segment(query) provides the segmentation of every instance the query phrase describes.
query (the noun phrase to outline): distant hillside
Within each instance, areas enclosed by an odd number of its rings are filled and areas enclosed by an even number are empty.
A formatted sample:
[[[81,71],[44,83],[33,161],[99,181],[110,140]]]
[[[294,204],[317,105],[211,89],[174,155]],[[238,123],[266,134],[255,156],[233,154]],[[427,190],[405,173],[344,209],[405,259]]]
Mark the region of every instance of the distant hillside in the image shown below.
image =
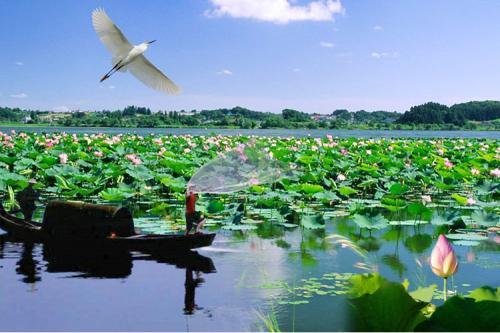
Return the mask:
[[[381,111],[370,112],[363,110],[351,112],[345,109],[337,109],[330,114],[306,113],[291,109],[284,109],[280,114],[251,110],[243,107],[225,108],[209,110],[196,110],[164,111],[152,112],[148,107],[129,106],[121,110],[117,110],[57,112],[0,107],[0,122],[65,126],[100,127],[215,127],[242,128],[288,128],[375,129],[500,129],[500,107],[500,101],[477,101],[457,104],[450,107],[442,104],[431,102],[412,107],[403,114],[397,112]]]
[[[459,126],[464,126],[467,120],[474,121],[490,121],[500,118],[500,101],[473,101],[471,102],[456,104],[450,107],[437,103],[430,102],[417,106],[413,107],[399,118],[397,122],[403,124],[453,124]]]

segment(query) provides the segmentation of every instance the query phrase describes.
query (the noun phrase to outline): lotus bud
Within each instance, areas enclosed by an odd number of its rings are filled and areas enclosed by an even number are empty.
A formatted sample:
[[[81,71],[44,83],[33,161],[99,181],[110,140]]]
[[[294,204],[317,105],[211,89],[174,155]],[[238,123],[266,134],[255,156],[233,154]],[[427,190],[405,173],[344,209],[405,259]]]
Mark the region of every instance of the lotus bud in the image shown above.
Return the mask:
[[[441,234],[432,252],[430,262],[432,271],[437,275],[445,279],[452,275],[457,271],[458,265],[458,261],[455,253],[450,243],[445,236]]]

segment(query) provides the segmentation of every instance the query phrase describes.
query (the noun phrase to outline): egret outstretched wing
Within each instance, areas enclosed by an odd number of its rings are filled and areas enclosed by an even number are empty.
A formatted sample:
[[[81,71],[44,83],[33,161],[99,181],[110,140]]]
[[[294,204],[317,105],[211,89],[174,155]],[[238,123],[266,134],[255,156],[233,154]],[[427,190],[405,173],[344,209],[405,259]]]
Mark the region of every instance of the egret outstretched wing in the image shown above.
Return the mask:
[[[150,62],[142,55],[140,55],[131,63],[127,65],[127,69],[138,79],[146,85],[156,90],[169,94],[176,94],[180,93],[180,88],[171,80],[163,73]]]
[[[117,26],[116,26],[103,9],[95,9],[92,14],[92,20],[93,26],[101,41],[114,57],[122,57],[126,55],[133,47]]]

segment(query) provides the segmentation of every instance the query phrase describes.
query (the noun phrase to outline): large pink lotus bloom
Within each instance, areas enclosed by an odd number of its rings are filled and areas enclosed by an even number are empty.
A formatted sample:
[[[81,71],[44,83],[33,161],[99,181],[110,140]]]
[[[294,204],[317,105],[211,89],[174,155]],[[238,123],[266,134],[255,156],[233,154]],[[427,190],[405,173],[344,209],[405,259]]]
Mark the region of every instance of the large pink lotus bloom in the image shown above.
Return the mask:
[[[450,243],[445,236],[441,234],[431,254],[430,262],[432,271],[437,275],[445,279],[452,275],[457,271],[458,265],[458,261],[455,253]]]
[[[66,164],[68,161],[68,155],[64,153],[61,153],[59,156],[59,162],[62,164]]]

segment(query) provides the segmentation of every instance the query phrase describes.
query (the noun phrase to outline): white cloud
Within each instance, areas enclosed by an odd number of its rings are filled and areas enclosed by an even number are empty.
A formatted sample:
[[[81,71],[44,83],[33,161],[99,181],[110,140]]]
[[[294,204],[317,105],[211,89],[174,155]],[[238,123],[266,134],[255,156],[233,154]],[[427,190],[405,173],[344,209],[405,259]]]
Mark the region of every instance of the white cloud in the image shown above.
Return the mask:
[[[52,108],[53,111],[56,112],[68,112],[70,111],[69,107],[62,105],[64,106],[57,106]]]
[[[217,73],[217,74],[222,75],[232,75],[233,73],[233,72],[227,69],[224,69],[218,72]]]
[[[113,85],[109,85],[108,89],[109,88],[110,89],[114,89],[117,88]]]
[[[399,52],[372,52],[370,56],[376,59],[387,58],[396,58],[400,56]]]
[[[24,64],[24,63],[20,61],[16,61],[15,64],[15,65],[19,66],[23,66]]]
[[[373,27],[373,30],[376,31],[382,31],[383,29],[383,27],[379,25],[377,25]]]
[[[252,19],[280,24],[285,24],[294,21],[332,21],[335,14],[340,14],[344,12],[342,5],[340,0],[320,0],[312,1],[304,5],[292,5],[296,0],[210,0],[215,9],[205,11],[205,15],[209,17],[218,17],[227,16],[235,18],[241,18]]]
[[[329,48],[333,48],[335,45],[333,43],[324,41],[321,41],[320,44],[321,47]]]
[[[300,72],[300,68],[294,68],[291,70],[295,73],[296,73]]]
[[[22,98],[26,98],[29,96],[25,93],[17,93],[19,94],[14,94],[10,95],[10,97],[15,98],[24,99]]]

